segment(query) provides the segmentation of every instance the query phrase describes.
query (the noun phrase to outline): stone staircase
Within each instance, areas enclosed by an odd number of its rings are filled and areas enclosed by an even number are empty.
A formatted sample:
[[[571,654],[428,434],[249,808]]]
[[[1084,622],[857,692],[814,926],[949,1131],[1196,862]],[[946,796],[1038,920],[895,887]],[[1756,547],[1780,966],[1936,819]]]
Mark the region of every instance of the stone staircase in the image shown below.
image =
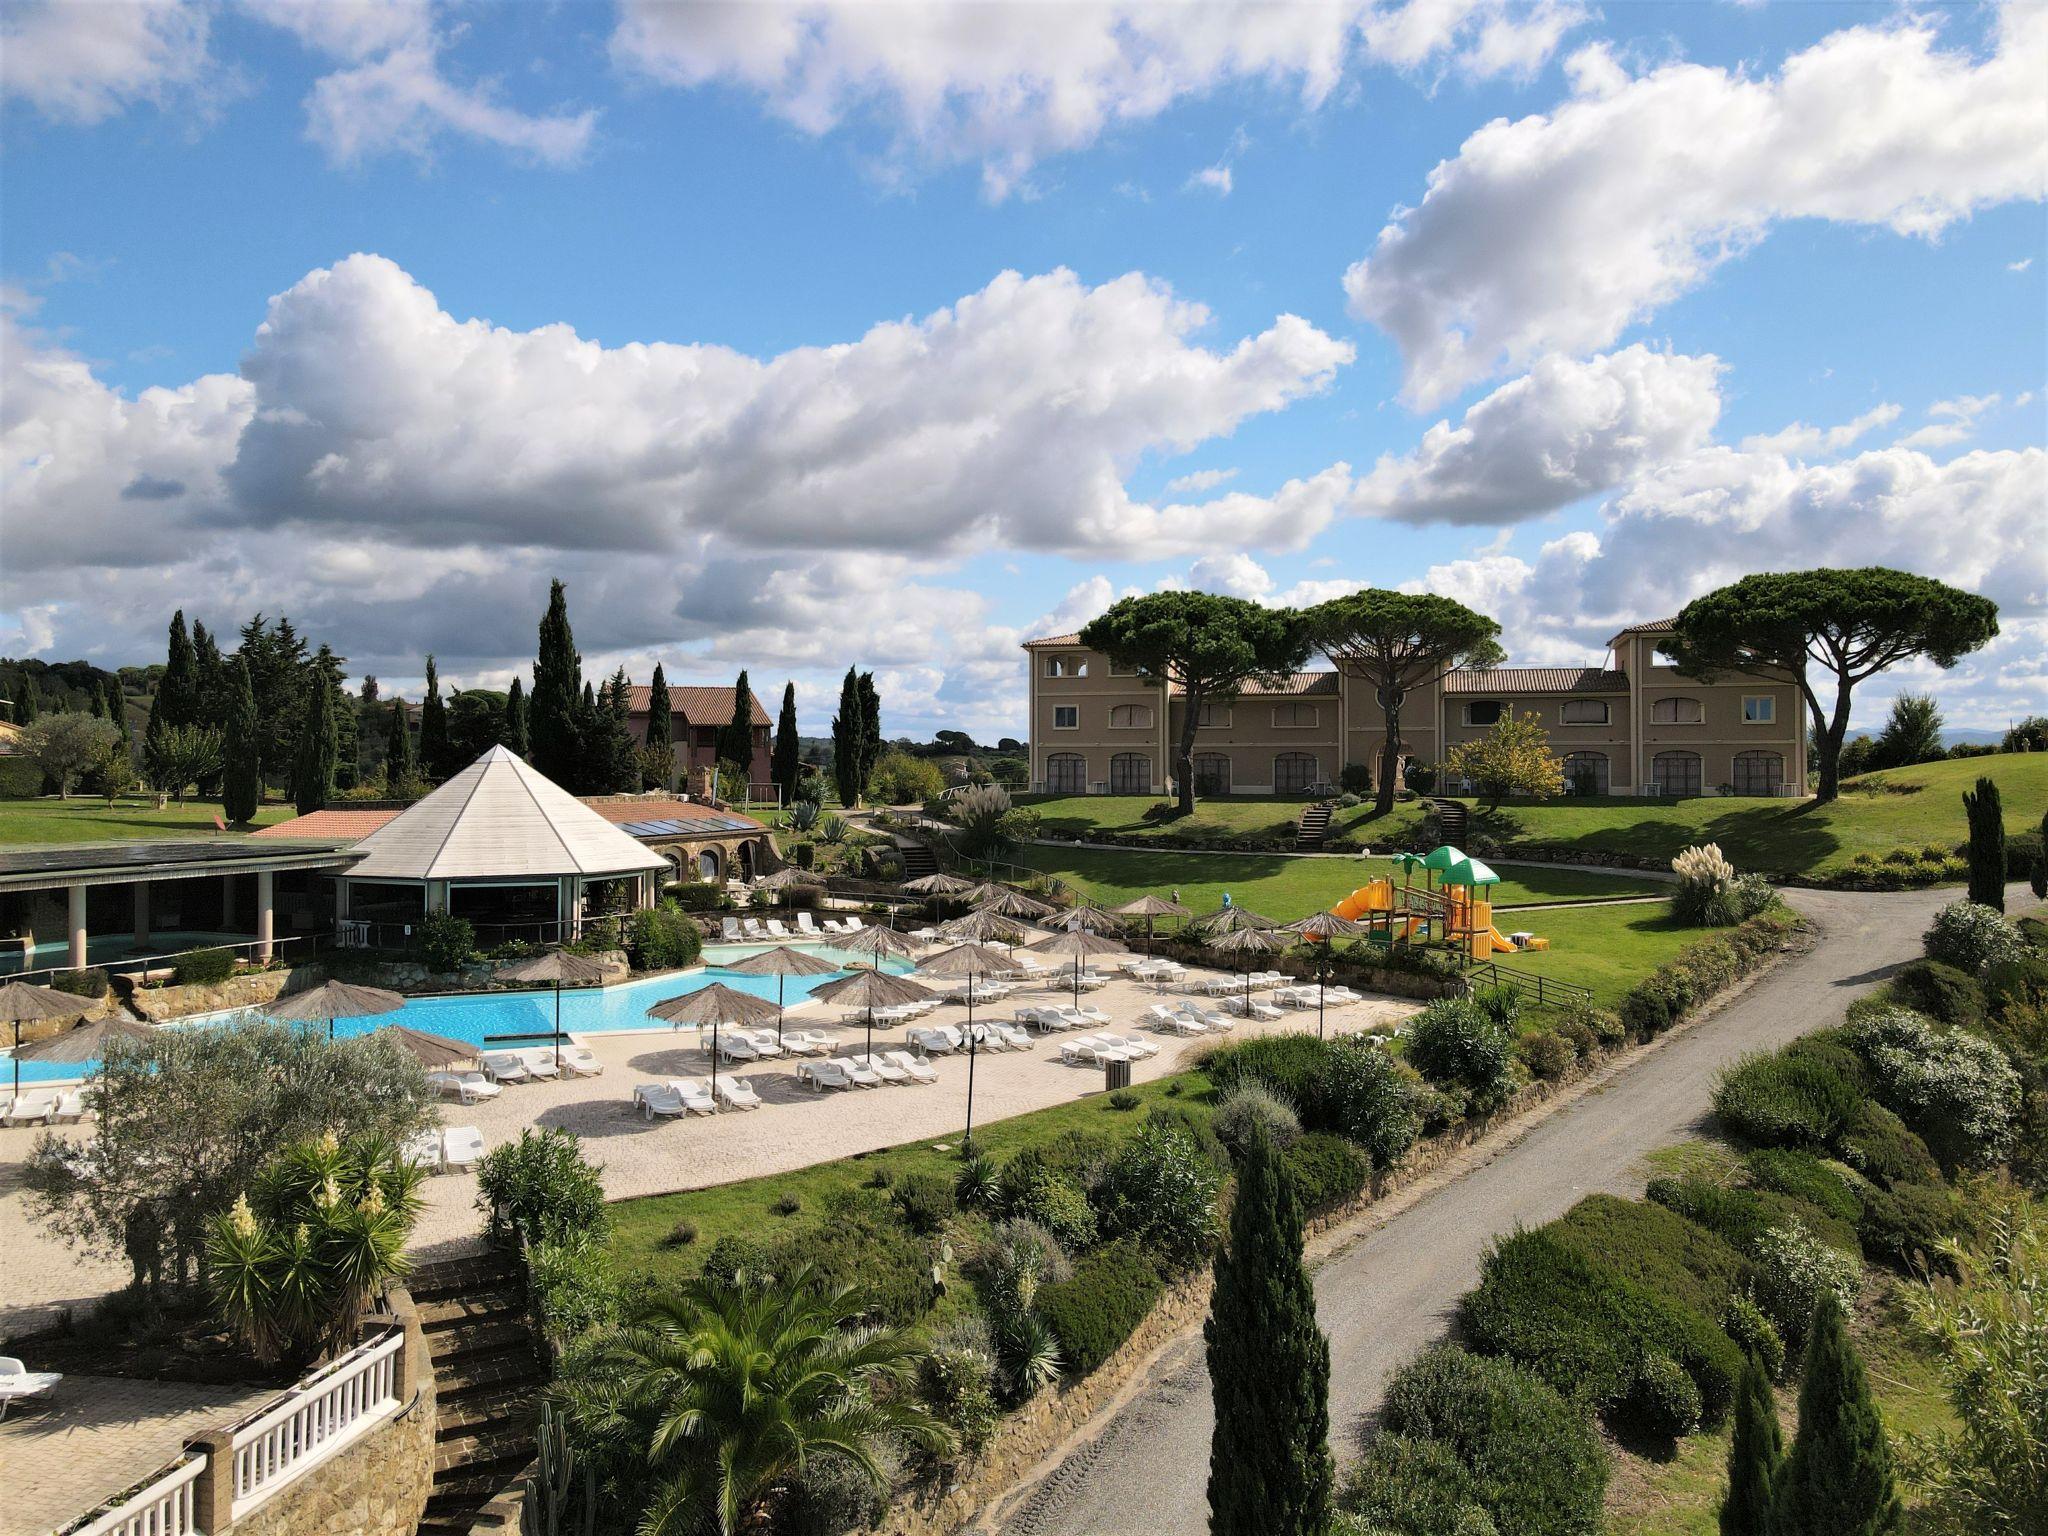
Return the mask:
[[[484,1506],[518,1479],[535,1455],[533,1433],[538,1398],[546,1379],[539,1343],[528,1317],[524,1278],[517,1254],[492,1252],[421,1266],[409,1281],[436,1376],[437,1402],[435,1477],[418,1536],[469,1536]]]
[[[1435,808],[1442,839],[1446,844],[1463,848],[1469,831],[1469,809],[1457,800],[1433,799],[1432,803]]]
[[[1313,851],[1321,848],[1327,836],[1332,814],[1332,807],[1325,802],[1307,807],[1301,814],[1297,828],[1297,841],[1296,846],[1298,851]]]
[[[896,841],[896,849],[901,859],[906,880],[916,879],[939,872],[939,865],[928,844],[900,836]]]

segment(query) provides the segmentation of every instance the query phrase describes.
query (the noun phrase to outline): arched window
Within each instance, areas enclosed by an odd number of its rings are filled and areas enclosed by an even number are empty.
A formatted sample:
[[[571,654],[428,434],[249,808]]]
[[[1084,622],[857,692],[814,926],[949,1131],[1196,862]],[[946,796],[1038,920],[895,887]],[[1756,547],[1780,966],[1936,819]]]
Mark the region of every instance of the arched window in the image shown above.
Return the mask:
[[[1204,796],[1225,795],[1231,792],[1232,774],[1230,757],[1221,753],[1198,753],[1193,756],[1193,774],[1196,793]]]
[[[1736,795],[1773,796],[1778,794],[1784,779],[1783,757],[1776,752],[1745,751],[1734,756],[1731,783]]]
[[[1697,697],[1677,696],[1657,699],[1652,704],[1651,719],[1653,724],[1700,724],[1703,718],[1703,705]]]
[[[1702,792],[1702,771],[1701,758],[1697,753],[1672,751],[1656,754],[1652,766],[1652,778],[1657,783],[1660,793],[1667,796],[1699,796]]]
[[[720,856],[716,849],[707,848],[701,851],[696,857],[701,878],[707,881],[717,881],[720,877]]]
[[[1567,754],[1563,760],[1563,778],[1568,793],[1602,795],[1610,792],[1610,761],[1604,752],[1579,751]]]
[[[1153,712],[1149,705],[1132,704],[1112,706],[1109,713],[1109,725],[1113,728],[1150,728],[1153,723]]]
[[[1137,753],[1119,753],[1112,756],[1110,763],[1110,792],[1117,794],[1143,794],[1149,792],[1152,785],[1149,756]]]
[[[1074,753],[1054,753],[1046,759],[1046,779],[1048,792],[1059,794],[1081,794],[1086,792],[1086,765],[1084,756]]]
[[[1315,728],[1319,720],[1318,706],[1312,704],[1298,703],[1285,703],[1275,707],[1273,711],[1273,724],[1275,728]]]
[[[1274,789],[1276,793],[1305,793],[1318,779],[1318,761],[1313,755],[1305,753],[1281,753],[1274,758]]]

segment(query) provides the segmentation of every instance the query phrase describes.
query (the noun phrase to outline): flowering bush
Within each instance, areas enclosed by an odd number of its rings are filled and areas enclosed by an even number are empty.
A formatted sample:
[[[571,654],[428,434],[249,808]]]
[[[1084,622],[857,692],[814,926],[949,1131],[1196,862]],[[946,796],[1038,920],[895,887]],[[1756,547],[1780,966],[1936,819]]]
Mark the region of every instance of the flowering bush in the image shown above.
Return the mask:
[[[1755,875],[1739,875],[1715,843],[1686,848],[1670,863],[1680,882],[1673,899],[1673,912],[1685,923],[1706,926],[1729,926],[1743,921],[1767,907],[1774,896],[1768,882]]]
[[[1892,1008],[1862,1018],[1848,1029],[1849,1042],[1868,1065],[1880,1099],[1907,1121],[1950,1166],[1987,1166],[2001,1161],[2011,1148],[2021,1108],[2022,1086],[2018,1073],[1995,1044],[1961,1031],[1937,1032],[1923,1017],[1906,1009]]]
[[[1954,903],[1939,912],[1923,939],[1929,957],[1975,975],[1992,965],[2021,958],[2026,947],[2016,927],[1993,908],[1965,900]]]
[[[1756,1237],[1751,1252],[1755,1267],[1750,1294],[1788,1346],[1796,1349],[1804,1339],[1822,1295],[1832,1295],[1847,1312],[1854,1304],[1862,1271],[1858,1260],[1822,1242],[1796,1216]]]

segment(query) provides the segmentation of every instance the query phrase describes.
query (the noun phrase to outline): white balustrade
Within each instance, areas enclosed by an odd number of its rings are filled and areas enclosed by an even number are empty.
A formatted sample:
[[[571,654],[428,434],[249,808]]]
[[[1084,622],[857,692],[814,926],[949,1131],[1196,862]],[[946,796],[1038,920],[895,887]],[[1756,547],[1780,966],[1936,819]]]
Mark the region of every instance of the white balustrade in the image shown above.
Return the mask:
[[[205,1465],[204,1456],[193,1456],[180,1461],[167,1472],[119,1504],[69,1533],[68,1536],[196,1536],[195,1509],[195,1484]]]
[[[239,1520],[291,1482],[382,1423],[397,1408],[398,1356],[405,1338],[396,1330],[341,1357],[232,1434],[232,1518]]]

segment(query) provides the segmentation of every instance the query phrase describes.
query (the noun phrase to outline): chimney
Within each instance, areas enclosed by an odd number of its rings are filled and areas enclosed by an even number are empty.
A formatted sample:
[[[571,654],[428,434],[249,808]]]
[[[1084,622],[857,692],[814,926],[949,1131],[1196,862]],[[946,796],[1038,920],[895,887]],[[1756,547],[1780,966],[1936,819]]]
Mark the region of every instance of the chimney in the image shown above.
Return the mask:
[[[699,798],[706,803],[715,803],[716,799],[717,782],[716,767],[707,765],[698,770],[699,780]]]

